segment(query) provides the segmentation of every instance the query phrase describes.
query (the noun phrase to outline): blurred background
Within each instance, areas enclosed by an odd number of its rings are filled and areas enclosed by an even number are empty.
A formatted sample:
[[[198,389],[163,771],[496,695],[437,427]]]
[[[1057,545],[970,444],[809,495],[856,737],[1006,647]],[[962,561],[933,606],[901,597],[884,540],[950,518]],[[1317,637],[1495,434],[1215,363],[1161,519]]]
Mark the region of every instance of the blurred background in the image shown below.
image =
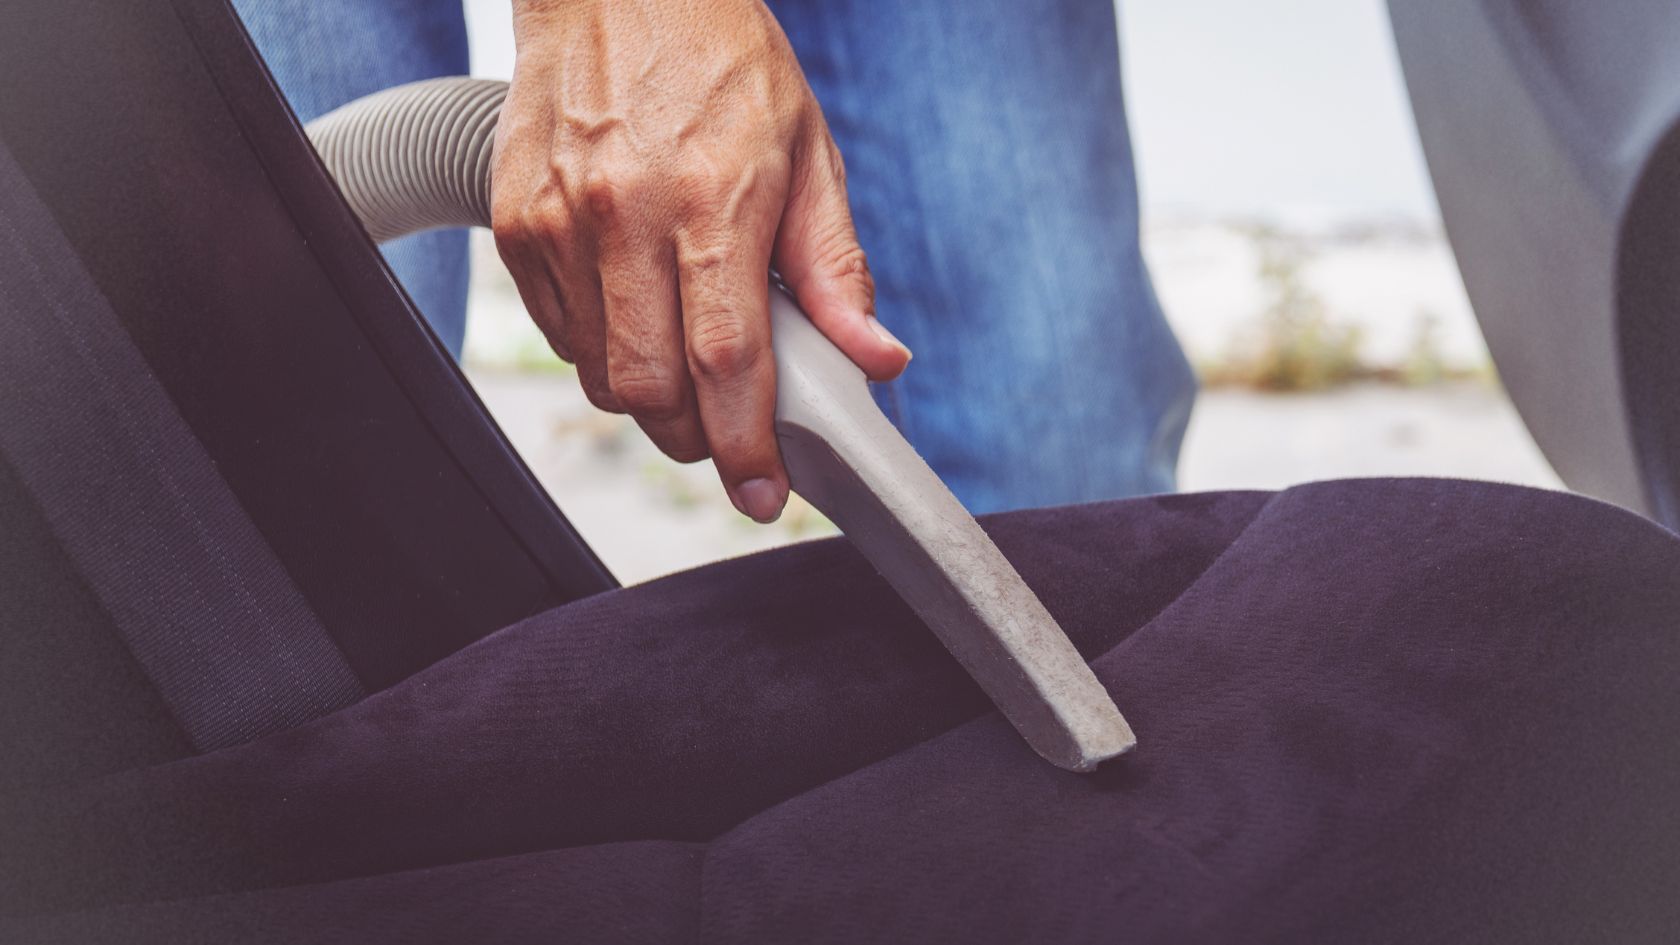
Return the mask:
[[[1179,467],[1182,490],[1272,488],[1315,479],[1389,475],[1453,476],[1560,487],[1498,385],[1443,234],[1411,118],[1382,0],[1120,0],[1124,76],[1141,188],[1145,250],[1163,306],[1203,383]],[[467,370],[486,403],[548,489],[621,580],[631,583],[735,554],[832,533],[826,520],[796,500],[774,526],[757,526],[734,513],[708,464],[683,467],[662,458],[629,420],[593,410],[527,318],[487,234],[477,232],[466,357]],[[509,0],[466,0],[475,74],[508,79],[513,61]]]

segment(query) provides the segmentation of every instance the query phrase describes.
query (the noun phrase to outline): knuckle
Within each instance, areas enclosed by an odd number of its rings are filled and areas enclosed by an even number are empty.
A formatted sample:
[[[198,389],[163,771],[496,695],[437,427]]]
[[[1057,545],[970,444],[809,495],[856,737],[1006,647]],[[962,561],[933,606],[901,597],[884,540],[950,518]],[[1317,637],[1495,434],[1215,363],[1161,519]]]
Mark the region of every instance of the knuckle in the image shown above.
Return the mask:
[[[735,377],[751,371],[763,355],[762,346],[754,343],[754,338],[744,319],[735,314],[718,314],[698,320],[688,337],[688,354],[691,365],[696,372],[710,380]]]
[[[585,183],[582,194],[582,200],[589,213],[599,220],[611,220],[616,216],[621,204],[618,182],[601,173],[593,176]]]
[[[522,201],[511,198],[498,198],[491,203],[491,230],[499,240],[516,241],[524,237],[525,227],[525,215]]]
[[[622,217],[638,195],[643,191],[645,176],[640,169],[626,163],[614,162],[605,165],[588,175],[583,185],[581,195],[582,202],[588,213],[603,222],[610,222]]]
[[[763,153],[739,155],[727,160],[703,156],[688,157],[672,177],[675,197],[679,205],[691,213],[706,216],[730,213],[740,207],[757,205],[772,195],[785,195],[791,176],[791,158],[784,152],[771,151]]]
[[[610,395],[597,388],[585,387],[586,398],[596,408],[604,412],[615,414],[622,414],[626,412],[612,399]]]
[[[688,277],[695,280],[704,280],[723,275],[726,271],[735,254],[734,248],[726,242],[704,242],[696,240],[685,243],[678,248],[678,267]]]
[[[723,161],[700,152],[688,157],[673,176],[678,197],[689,207],[715,205],[726,197],[732,175]]]
[[[832,246],[823,254],[822,263],[826,269],[838,277],[853,278],[873,283],[866,252],[848,235],[828,241]]]
[[[637,417],[655,421],[672,421],[682,416],[686,405],[681,387],[666,375],[642,370],[616,372],[609,378],[609,390],[614,400],[628,413]]]
[[[522,238],[539,243],[562,246],[568,244],[572,236],[572,230],[570,222],[566,215],[551,207],[533,203],[523,210],[517,229]]]
[[[613,413],[623,413],[623,410],[614,397],[608,384],[603,380],[593,376],[591,372],[580,371],[580,382],[586,397],[591,404],[601,410]]]
[[[707,458],[710,454],[708,450],[704,444],[700,444],[677,442],[660,443],[660,450],[672,460],[682,464],[692,464]]]

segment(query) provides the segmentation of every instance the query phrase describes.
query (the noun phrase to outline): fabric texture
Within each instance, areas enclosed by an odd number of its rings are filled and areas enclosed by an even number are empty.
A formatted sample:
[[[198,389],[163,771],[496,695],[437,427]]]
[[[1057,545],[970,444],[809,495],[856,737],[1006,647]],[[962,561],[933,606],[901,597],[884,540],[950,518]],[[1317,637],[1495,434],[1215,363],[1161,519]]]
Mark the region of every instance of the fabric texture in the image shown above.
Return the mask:
[[[1091,777],[1056,770],[1032,754],[916,619],[842,539],[795,546],[588,598],[509,627],[353,707],[259,742],[47,792],[4,797],[0,939],[47,942],[207,941],[236,929],[242,941],[456,941],[478,921],[488,942],[1161,942],[1670,941],[1680,929],[1680,686],[1680,540],[1648,522],[1588,499],[1489,484],[1401,479],[1326,483],[1280,492],[1175,496],[1010,514],[985,523],[1129,715],[1141,744]]]
[[[197,447],[146,433],[113,487],[68,495],[69,501],[121,504],[124,489],[192,467],[198,450],[230,492],[238,514],[210,516],[212,494],[188,488],[183,519],[131,518],[134,568],[166,580],[177,575],[165,566],[199,511],[214,538],[245,555],[253,536],[224,524],[247,518],[367,691],[379,690],[500,627],[615,584],[493,424],[454,364],[400,293],[303,138],[222,0],[139,5],[121,0],[30,0],[8,6],[0,40],[0,139],[28,180],[4,180],[5,198],[28,187],[54,219],[29,241],[57,264],[83,269]],[[0,611],[20,603],[0,632],[6,647],[30,639],[32,679],[76,679],[96,650],[67,644],[95,636],[73,593],[37,593],[53,555],[18,551],[22,530],[0,533],[9,560],[23,562],[0,582]],[[34,367],[22,395],[0,402],[7,423],[47,423],[42,439],[53,441],[52,412],[91,395],[86,376]],[[109,685],[58,696],[38,682],[27,698],[8,688],[5,707],[36,718],[51,702],[80,699],[86,725],[122,726],[131,737],[140,700],[118,699]],[[64,330],[97,339],[99,308],[76,309]],[[20,650],[9,652],[0,680],[11,678]],[[183,597],[171,620],[196,616]],[[126,434],[142,428],[119,419]]]
[[[264,540],[138,351],[4,145],[0,140],[0,403],[0,451],[21,475],[40,510],[195,748],[218,749],[298,724],[354,702],[366,694],[343,655]]]
[[[1160,310],[1141,254],[1135,177],[1121,86],[1113,0],[964,0],[960,3],[907,3],[900,0],[771,0],[846,158],[852,210],[876,280],[880,318],[917,353],[914,365],[898,382],[877,388],[884,409],[969,509],[989,511],[1099,500],[1170,491],[1195,388],[1190,369]],[[467,72],[460,0],[370,0],[325,4],[304,0],[235,0],[235,5],[296,112],[306,120],[361,95],[412,79]],[[459,355],[465,326],[466,244],[460,233],[413,236],[385,247],[393,268],[448,348]]]
[[[1033,755],[920,623],[844,540],[819,541],[602,594],[598,567],[539,494],[396,293],[217,1],[30,0],[9,11],[1,49],[0,137],[257,533],[238,540],[271,549],[372,695],[296,728],[193,756],[69,545],[7,442],[0,445],[0,682],[0,747],[0,942],[1065,942],[1671,942],[1680,936],[1680,625],[1680,538],[1628,513],[1578,497],[1486,484],[1413,480],[1323,483],[1283,492],[1162,497],[1001,515],[986,524],[1128,714],[1141,746],[1089,777],[1056,770]],[[147,524],[166,553],[181,529]],[[24,396],[57,395],[42,378]]]

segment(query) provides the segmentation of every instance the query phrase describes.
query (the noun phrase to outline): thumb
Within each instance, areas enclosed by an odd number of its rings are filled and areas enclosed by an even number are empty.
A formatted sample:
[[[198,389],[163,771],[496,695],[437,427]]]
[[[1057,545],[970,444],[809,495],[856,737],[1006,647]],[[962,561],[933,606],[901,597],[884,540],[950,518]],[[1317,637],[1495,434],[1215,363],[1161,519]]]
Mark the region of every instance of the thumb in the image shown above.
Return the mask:
[[[845,193],[844,175],[838,152],[824,130],[822,145],[812,149],[819,156],[799,172],[775,240],[773,264],[812,323],[873,380],[886,381],[899,376],[911,358],[911,352],[875,318],[874,287],[864,252],[857,239]]]

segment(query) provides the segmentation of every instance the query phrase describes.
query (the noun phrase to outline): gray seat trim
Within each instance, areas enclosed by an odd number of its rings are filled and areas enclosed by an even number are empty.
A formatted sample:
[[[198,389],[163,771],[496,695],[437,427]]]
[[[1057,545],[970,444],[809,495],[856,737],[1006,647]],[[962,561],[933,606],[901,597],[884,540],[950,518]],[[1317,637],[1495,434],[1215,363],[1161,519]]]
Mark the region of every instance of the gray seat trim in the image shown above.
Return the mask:
[[[157,380],[8,150],[0,143],[0,449],[13,464],[58,537],[196,748],[206,750],[234,745],[314,718],[358,700],[365,692],[342,654],[247,515]]]

